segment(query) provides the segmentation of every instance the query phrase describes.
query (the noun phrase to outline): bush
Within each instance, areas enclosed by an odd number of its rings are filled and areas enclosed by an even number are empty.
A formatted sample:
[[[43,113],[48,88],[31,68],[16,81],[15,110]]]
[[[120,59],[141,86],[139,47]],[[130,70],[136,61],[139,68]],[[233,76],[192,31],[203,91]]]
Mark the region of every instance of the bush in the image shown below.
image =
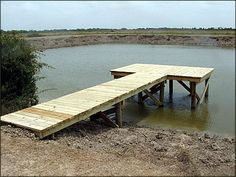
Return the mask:
[[[37,88],[36,81],[41,78],[37,75],[39,73],[43,66],[47,66],[46,64],[38,61],[40,55],[39,51],[24,40],[23,37],[15,33],[11,33],[1,32],[1,107],[1,115],[21,109],[34,105],[38,103]]]

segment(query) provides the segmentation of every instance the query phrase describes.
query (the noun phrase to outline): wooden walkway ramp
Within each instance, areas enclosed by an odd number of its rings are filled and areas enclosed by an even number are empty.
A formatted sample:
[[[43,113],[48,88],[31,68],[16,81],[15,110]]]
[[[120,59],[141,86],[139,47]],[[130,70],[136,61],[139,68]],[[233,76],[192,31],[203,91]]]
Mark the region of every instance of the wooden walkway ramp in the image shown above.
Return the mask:
[[[149,97],[159,106],[163,106],[164,90],[164,84],[166,80],[171,80],[169,81],[178,80],[188,91],[188,88],[192,96],[192,100],[199,97],[195,91],[196,90],[193,84],[190,84],[190,88],[181,82],[186,80],[192,83],[199,83],[205,80],[208,80],[214,68],[205,68],[191,67],[177,66],[155,65],[135,64],[120,68],[111,71],[112,75],[117,79],[70,94],[52,100],[44,103],[40,104],[12,113],[2,116],[1,121],[9,123],[32,130],[41,138],[43,138],[69,126],[79,121],[86,119],[91,116],[98,113],[102,117],[107,120],[108,119],[102,111],[109,109],[113,106],[115,108],[116,118],[116,124],[114,125],[122,126],[122,102],[126,99],[139,93],[139,101],[142,102],[145,98]],[[153,94],[158,91],[160,91],[160,98],[155,98]],[[201,98],[205,96],[207,92],[209,83],[204,89],[204,93]],[[173,82],[172,84],[172,93],[173,91]]]
[[[41,104],[12,113],[5,115],[1,117],[1,121],[11,123],[21,127],[33,130],[41,138],[42,138],[54,133],[79,121],[85,119],[94,114],[103,110],[105,110],[118,103],[130,97],[163,81],[167,78],[165,77],[167,76],[154,73],[137,73],[124,77],[114,80],[92,87],[55,99]],[[119,104],[117,104],[118,109],[121,109]],[[121,112],[117,111],[117,115]]]

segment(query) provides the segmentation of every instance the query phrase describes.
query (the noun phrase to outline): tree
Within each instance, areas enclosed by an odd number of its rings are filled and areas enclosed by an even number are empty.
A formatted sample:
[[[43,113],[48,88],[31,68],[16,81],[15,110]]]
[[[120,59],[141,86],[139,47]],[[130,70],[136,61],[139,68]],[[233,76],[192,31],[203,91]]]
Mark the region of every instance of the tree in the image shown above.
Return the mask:
[[[38,75],[43,66],[49,66],[44,63],[39,62],[38,60],[41,53],[35,48],[25,41],[23,37],[15,33],[1,32],[1,109],[1,115],[21,109],[34,105],[38,103],[38,99],[36,81],[40,79]]]

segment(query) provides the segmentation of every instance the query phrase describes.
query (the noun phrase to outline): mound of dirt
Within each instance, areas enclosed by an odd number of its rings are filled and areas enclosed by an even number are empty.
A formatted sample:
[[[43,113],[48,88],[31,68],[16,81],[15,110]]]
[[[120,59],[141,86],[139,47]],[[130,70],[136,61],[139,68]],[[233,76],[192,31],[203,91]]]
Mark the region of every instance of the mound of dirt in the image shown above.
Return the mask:
[[[158,128],[152,128],[132,126],[125,124],[124,128],[112,128],[105,126],[102,122],[82,121],[55,134],[55,138],[40,140],[31,132],[23,129],[8,125],[1,125],[1,172],[3,176],[8,175],[14,176],[23,175],[94,175],[106,175],[132,176],[159,175],[195,175],[235,175],[235,138],[200,132],[192,132],[181,130]]]
[[[193,45],[207,46],[230,47],[235,47],[235,37],[231,36],[211,36],[201,35],[203,36],[191,35],[193,36],[188,35],[184,36],[185,35],[143,35],[131,34],[127,35],[113,34],[103,34],[99,35],[64,35],[54,36],[38,37],[26,38],[31,44],[40,49],[47,49],[54,48],[69,47],[85,45],[112,43],[145,44],[166,45]]]

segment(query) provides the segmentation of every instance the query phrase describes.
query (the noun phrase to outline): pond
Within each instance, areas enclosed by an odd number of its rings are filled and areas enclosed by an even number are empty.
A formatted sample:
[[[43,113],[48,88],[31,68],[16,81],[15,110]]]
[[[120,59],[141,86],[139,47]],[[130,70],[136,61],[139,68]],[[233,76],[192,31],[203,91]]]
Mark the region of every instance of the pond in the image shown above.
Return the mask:
[[[136,63],[160,64],[211,67],[216,68],[210,80],[209,95],[208,100],[201,105],[194,111],[190,109],[190,98],[186,90],[174,80],[174,89],[173,102],[171,103],[168,96],[168,84],[165,88],[164,108],[156,108],[149,99],[144,106],[136,105],[137,97],[128,100],[124,112],[124,121],[135,124],[145,126],[156,127],[154,126],[170,127],[203,131],[207,131],[216,133],[234,135],[235,131],[235,49],[229,49],[213,47],[183,46],[152,45],[128,44],[101,44],[99,45],[84,46],[67,48],[51,49],[46,50],[42,56],[41,61],[45,62],[56,69],[43,68],[40,76],[45,76],[45,79],[38,81],[39,95],[40,102],[44,102],[73,92],[111,80],[112,77],[109,71],[112,69]],[[202,92],[203,84],[201,84],[197,90],[199,94]]]

